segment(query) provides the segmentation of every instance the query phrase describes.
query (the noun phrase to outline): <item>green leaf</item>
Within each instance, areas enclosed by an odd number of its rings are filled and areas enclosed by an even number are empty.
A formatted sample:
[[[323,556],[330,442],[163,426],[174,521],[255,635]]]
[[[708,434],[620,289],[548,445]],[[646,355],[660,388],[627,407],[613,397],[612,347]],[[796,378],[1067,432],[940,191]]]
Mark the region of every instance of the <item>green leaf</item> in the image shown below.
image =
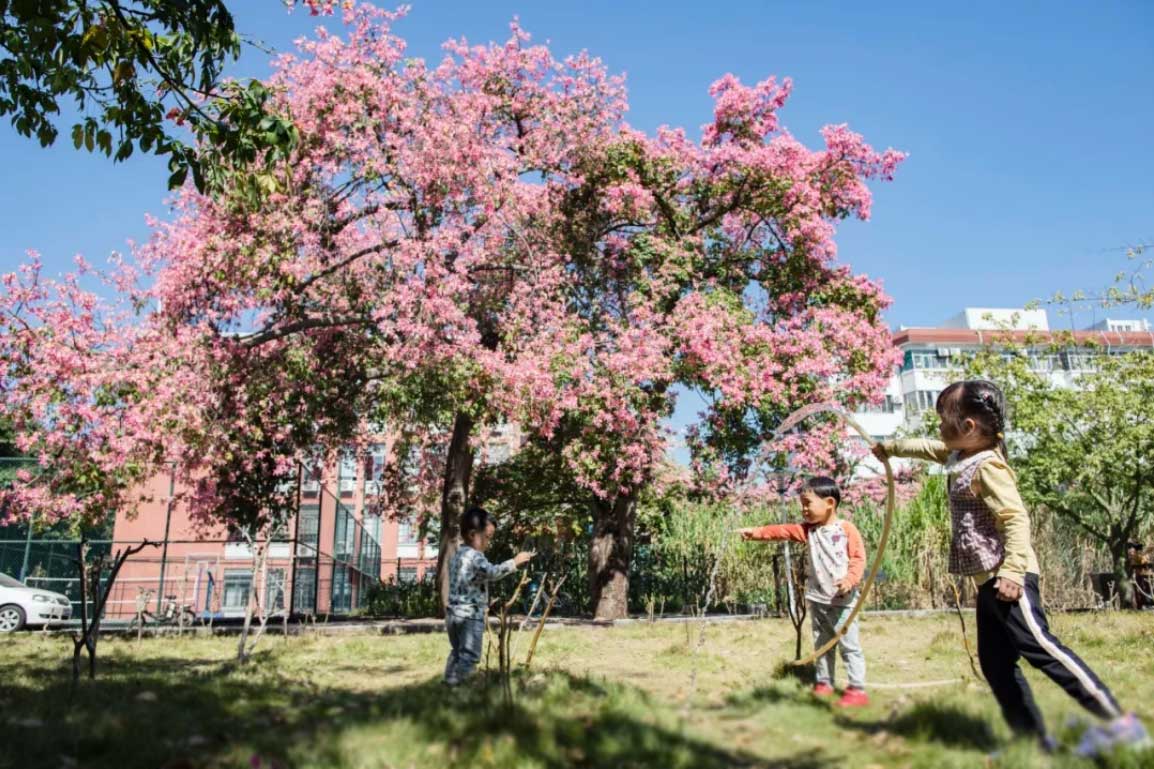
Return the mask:
[[[72,133],[72,138],[75,149],[80,149],[80,148],[84,142],[84,130],[82,124],[77,124],[73,126]]]
[[[188,171],[188,166],[182,166],[170,175],[168,182],[168,189],[178,189],[183,185],[186,179]]]

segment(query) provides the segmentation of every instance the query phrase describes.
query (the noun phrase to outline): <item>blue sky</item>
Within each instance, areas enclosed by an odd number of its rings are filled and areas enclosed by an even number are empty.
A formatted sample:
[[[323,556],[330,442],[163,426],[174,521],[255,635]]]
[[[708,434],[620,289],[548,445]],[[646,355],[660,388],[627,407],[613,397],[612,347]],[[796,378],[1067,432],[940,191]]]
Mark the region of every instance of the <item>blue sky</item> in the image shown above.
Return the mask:
[[[888,318],[895,325],[933,325],[965,306],[1014,306],[1059,290],[1101,287],[1126,261],[1120,245],[1154,241],[1154,153],[1149,144],[1154,117],[1154,42],[1154,4],[1146,2],[1082,3],[873,3],[491,2],[415,1],[410,16],[396,27],[415,55],[437,59],[441,40],[462,34],[475,42],[506,38],[508,21],[516,14],[537,40],[549,40],[558,54],[587,49],[629,79],[632,124],[648,131],[663,123],[697,128],[709,118],[708,85],[730,70],[749,83],[771,74],[794,78],[794,93],[782,120],[799,139],[816,146],[821,124],[847,122],[878,147],[894,146],[911,154],[894,183],[877,187],[872,222],[843,226],[839,239],[841,256],[858,270],[882,279],[896,302]],[[75,252],[97,262],[131,238],[145,238],[144,213],[165,214],[164,162],[141,156],[121,165],[73,150],[67,137],[47,151],[4,126],[0,126],[0,269],[8,270],[24,258],[25,248],[39,249],[51,269],[67,269]],[[234,0],[238,28],[282,50],[319,22],[303,13],[285,14],[277,0]],[[256,77],[267,73],[267,55],[249,48],[231,74]]]

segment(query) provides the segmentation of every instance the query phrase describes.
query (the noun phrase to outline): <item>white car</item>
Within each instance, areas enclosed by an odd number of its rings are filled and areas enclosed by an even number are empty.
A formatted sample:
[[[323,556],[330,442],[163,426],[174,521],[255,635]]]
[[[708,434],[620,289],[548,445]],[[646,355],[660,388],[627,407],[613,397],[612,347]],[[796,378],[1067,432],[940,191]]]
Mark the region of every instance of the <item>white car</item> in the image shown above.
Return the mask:
[[[0,633],[14,632],[28,625],[44,625],[69,619],[72,611],[70,601],[65,595],[27,586],[6,574],[0,573]]]

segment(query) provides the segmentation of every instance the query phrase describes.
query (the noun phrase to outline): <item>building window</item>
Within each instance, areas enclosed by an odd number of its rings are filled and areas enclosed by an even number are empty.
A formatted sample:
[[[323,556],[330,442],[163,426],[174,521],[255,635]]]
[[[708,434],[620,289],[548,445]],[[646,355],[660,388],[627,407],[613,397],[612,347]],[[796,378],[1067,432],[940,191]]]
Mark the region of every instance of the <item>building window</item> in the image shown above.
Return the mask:
[[[322,467],[320,461],[314,462],[309,462],[303,463],[302,470],[302,496],[306,498],[315,498],[319,495],[320,489],[320,483],[322,472]]]
[[[300,509],[300,519],[298,525],[298,554],[307,555],[315,554],[318,548],[319,542],[320,511],[319,505],[302,505]]]
[[[952,368],[951,359],[948,354],[942,354],[938,351],[932,350],[905,350],[901,371],[907,371],[915,369],[922,370],[946,370]]]
[[[384,444],[374,444],[365,460],[364,491],[365,496],[374,496],[379,494],[381,490],[381,484],[384,475],[386,454]]]
[[[381,554],[380,541],[382,522],[381,516],[376,515],[365,517],[363,524],[363,529],[359,568],[361,572],[379,580]]]
[[[224,583],[221,602],[222,610],[226,612],[244,612],[247,607],[249,595],[252,588],[252,570],[224,570]]]
[[[921,414],[934,408],[940,391],[932,390],[919,390],[911,393],[907,393],[904,397],[904,401],[906,412],[908,416],[916,416]]]
[[[365,533],[371,542],[379,545],[381,539],[382,523],[382,519],[380,515],[367,515],[364,520],[364,527]]]
[[[887,395],[881,403],[873,404],[874,403],[866,404],[859,410],[862,413],[895,413],[899,410],[900,404],[899,400],[893,396]]]
[[[399,523],[398,528],[398,545],[415,545],[419,543],[419,524],[413,521],[406,520]]]
[[[294,611],[305,613],[315,613],[316,583],[316,574],[315,567],[305,567],[298,564],[295,576],[294,593]]]
[[[1097,369],[1097,354],[1088,352],[1077,352],[1067,351],[1062,354],[1063,364],[1066,369],[1070,371],[1093,371]]]
[[[354,494],[356,487],[357,464],[355,456],[352,453],[346,452],[341,454],[338,466],[338,486],[339,492],[342,497],[349,497]]]
[[[418,579],[418,571],[417,567],[411,566],[403,566],[398,569],[398,582],[405,583],[415,583]]]
[[[268,570],[266,581],[265,601],[269,612],[279,612],[285,610],[285,596],[286,578],[284,569],[278,568]]]
[[[346,612],[352,609],[352,589],[349,571],[346,567],[334,564],[332,585],[331,606],[334,612]]]
[[[1028,364],[1030,369],[1037,372],[1049,372],[1059,367],[1056,356],[1047,354],[1031,353],[1029,356],[1029,360]]]
[[[334,557],[346,561],[352,554],[355,548],[356,524],[351,512],[344,505],[337,505],[334,540]]]

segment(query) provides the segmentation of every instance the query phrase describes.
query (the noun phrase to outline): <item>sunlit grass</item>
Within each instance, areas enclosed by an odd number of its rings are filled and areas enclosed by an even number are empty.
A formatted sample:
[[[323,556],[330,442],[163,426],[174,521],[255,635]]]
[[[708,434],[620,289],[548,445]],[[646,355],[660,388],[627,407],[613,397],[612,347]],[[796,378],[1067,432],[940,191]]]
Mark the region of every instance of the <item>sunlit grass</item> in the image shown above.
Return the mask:
[[[972,678],[953,616],[866,619],[863,628],[874,705],[846,714],[810,696],[808,674],[782,668],[793,650],[793,631],[786,620],[710,624],[695,663],[693,653],[700,625],[663,624],[549,630],[542,635],[532,671],[517,675],[512,705],[482,679],[466,690],[446,691],[438,680],[447,646],[440,635],[265,638],[254,662],[240,669],[232,665],[232,639],[102,640],[100,679],[82,683],[71,701],[66,666],[68,641],[26,634],[0,639],[0,726],[4,727],[0,766],[23,767],[281,767],[726,767],[1062,767],[1091,766],[1070,756],[1042,757],[1032,745],[1012,743],[984,683]],[[1056,616],[1054,626],[1101,674],[1123,702],[1149,721],[1154,720],[1154,620],[1149,615]],[[1047,718],[1058,729],[1079,710],[1056,687],[1029,671]],[[1154,767],[1154,755],[1110,762],[1111,767]],[[957,679],[954,683],[926,688],[899,688],[904,684]],[[697,694],[688,703],[693,666],[698,668]]]

